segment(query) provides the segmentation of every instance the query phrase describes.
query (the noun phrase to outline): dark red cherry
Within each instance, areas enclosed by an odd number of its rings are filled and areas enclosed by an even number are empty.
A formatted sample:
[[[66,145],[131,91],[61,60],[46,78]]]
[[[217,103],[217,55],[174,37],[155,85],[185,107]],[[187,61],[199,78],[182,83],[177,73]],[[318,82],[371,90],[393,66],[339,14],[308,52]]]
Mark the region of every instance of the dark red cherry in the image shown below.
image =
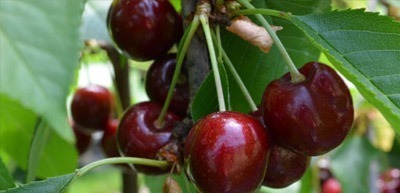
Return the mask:
[[[185,142],[185,146],[184,155],[186,171],[189,178],[195,185],[200,192],[215,193],[247,193],[256,191],[260,186],[265,174],[270,147],[270,141],[269,136],[261,123],[256,119],[248,115],[236,112],[230,112],[224,111],[210,114],[203,118],[191,129]]]
[[[378,186],[380,190],[381,193],[400,193],[400,170],[398,169],[392,168],[383,172],[380,176],[378,182]]]
[[[136,61],[145,61],[155,59],[166,54],[172,46],[180,37],[182,33],[182,20],[169,1],[165,0],[114,0],[109,10],[107,22],[110,35],[120,50]]]
[[[119,123],[118,119],[112,119],[108,122],[107,126],[104,131],[103,136],[101,140],[101,146],[106,157],[120,157],[119,150],[118,152],[117,139],[116,137],[118,124]]]
[[[288,186],[293,183],[299,180],[304,174],[309,165],[310,161],[310,157],[292,152],[292,151],[274,144],[272,148],[269,158],[267,170],[263,183],[263,185],[274,188],[282,188]]]
[[[159,115],[162,107],[158,104],[153,102],[143,102],[130,107],[124,114],[118,127],[117,138],[119,145],[120,151],[124,156],[131,157],[138,157],[142,158],[155,159],[157,153],[160,149],[171,141],[171,134],[176,122],[180,121],[179,117],[169,111],[164,120],[164,125],[161,127],[155,125],[155,122]],[[152,174],[154,175],[168,173],[170,170],[164,170],[154,167],[135,165],[135,168],[140,172],[147,174]]]
[[[83,129],[79,129],[79,125],[75,124],[73,121],[69,121],[71,122],[71,126],[75,135],[76,139],[75,146],[78,151],[79,155],[81,155],[87,151],[90,145],[91,141],[91,135],[83,132],[81,130]]]
[[[147,73],[146,80],[146,91],[151,101],[154,101],[162,105],[166,99],[172,80],[176,64],[176,54],[170,54],[156,60],[151,66]],[[173,96],[170,105],[169,109],[173,112],[182,117],[185,117],[189,102],[189,89],[187,75],[187,71],[182,67],[182,72],[175,87]]]
[[[322,193],[339,193],[343,192],[341,190],[341,185],[335,178],[331,178],[324,182],[324,184],[322,186]]]
[[[249,115],[250,115],[257,119],[265,126],[263,118],[262,110],[261,112],[260,107],[257,107],[259,108],[255,111],[250,112]]]
[[[113,97],[107,88],[101,86],[95,85],[91,85],[86,87],[80,88],[76,91],[73,97],[71,105],[71,112],[74,122],[84,128],[88,131],[103,130],[106,126],[111,114],[112,105],[113,101]]]
[[[270,130],[275,142],[280,145],[288,148],[298,153],[310,156],[321,155],[331,150],[341,144],[352,126],[354,115],[353,105],[349,90],[344,82],[335,70],[323,64],[315,62],[311,62],[304,65],[299,71],[306,77],[304,81],[297,83],[292,83],[289,73],[283,76],[283,77],[270,83],[266,88],[262,100],[262,105],[264,120],[266,125]]]

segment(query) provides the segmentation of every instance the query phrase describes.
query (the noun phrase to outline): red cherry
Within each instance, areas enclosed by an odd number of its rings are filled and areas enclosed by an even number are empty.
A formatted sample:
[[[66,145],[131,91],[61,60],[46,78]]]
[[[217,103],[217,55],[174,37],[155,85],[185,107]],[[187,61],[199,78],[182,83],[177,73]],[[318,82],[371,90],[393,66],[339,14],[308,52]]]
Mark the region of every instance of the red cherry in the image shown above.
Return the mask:
[[[270,140],[263,125],[256,119],[248,115],[236,112],[217,112],[206,116],[197,123],[191,130],[185,142],[185,148],[184,152],[186,171],[189,178],[195,185],[200,192],[215,193],[246,193],[256,191],[260,186],[265,174],[270,147]]]
[[[285,148],[275,145],[272,148],[269,158],[267,170],[263,183],[263,185],[274,188],[282,188],[288,186],[293,183],[299,180],[304,174],[309,165],[311,157],[295,153]]]
[[[378,182],[378,186],[380,190],[381,193],[400,193],[400,169],[391,168],[391,169],[384,171],[380,176]]]
[[[117,132],[118,123],[119,123],[118,119],[113,119],[109,121],[107,126],[103,134],[103,136],[101,140],[101,146],[107,158],[108,157],[120,157],[120,155],[118,149],[116,136]]]
[[[113,97],[109,90],[101,86],[95,85],[91,85],[86,87],[78,89],[75,93],[72,100],[71,107],[71,111],[72,117],[75,123],[78,124],[87,131],[103,130],[107,123],[111,115]]]
[[[91,141],[91,135],[83,132],[81,130],[83,129],[79,129],[79,125],[75,124],[72,120],[71,122],[71,126],[75,135],[76,139],[76,141],[75,146],[78,151],[79,155],[81,155],[87,151],[90,145]]]
[[[171,84],[176,64],[176,54],[170,54],[155,61],[151,66],[147,73],[146,80],[146,91],[150,99],[160,104],[164,104],[166,98]],[[170,105],[170,110],[180,116],[185,117],[189,102],[189,89],[187,77],[187,72],[183,68],[181,73],[180,78],[175,87],[173,96]]]
[[[124,156],[131,157],[137,157],[155,159],[157,153],[160,149],[171,141],[171,134],[175,124],[181,118],[170,112],[168,112],[164,120],[164,125],[160,128],[154,124],[159,115],[162,107],[156,103],[152,102],[143,102],[130,107],[124,114],[118,127],[117,139],[119,144],[120,151]],[[140,172],[147,174],[163,174],[169,172],[169,170],[164,170],[154,167],[135,165],[135,168]]]
[[[341,185],[335,178],[331,178],[327,180],[322,186],[322,193],[339,193],[343,192],[341,190]]]
[[[134,60],[139,61],[145,61],[155,59],[166,54],[167,52],[180,37],[182,33],[182,20],[169,1],[165,0],[114,0],[109,10],[107,21],[110,34],[119,49]]]
[[[292,83],[289,74],[284,75],[281,79],[271,82],[267,87],[264,93],[262,101],[262,106],[265,123],[270,130],[272,135],[277,144],[290,149],[298,153],[310,156],[321,155],[331,150],[341,144],[349,131],[352,125],[354,117],[354,112],[351,95],[345,83],[333,69],[323,64],[315,62],[310,62],[303,66],[299,71],[307,78],[303,81],[298,83]]]

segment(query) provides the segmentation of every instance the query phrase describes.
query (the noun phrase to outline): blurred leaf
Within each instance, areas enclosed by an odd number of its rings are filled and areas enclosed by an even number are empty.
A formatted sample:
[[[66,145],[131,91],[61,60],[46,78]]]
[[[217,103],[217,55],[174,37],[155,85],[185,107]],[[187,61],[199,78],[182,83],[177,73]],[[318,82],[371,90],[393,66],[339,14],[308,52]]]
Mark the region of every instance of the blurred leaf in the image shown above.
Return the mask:
[[[344,193],[363,193],[368,192],[370,184],[369,181],[371,163],[375,160],[377,160],[380,152],[375,148],[371,144],[368,139],[357,136],[346,139],[342,145],[334,152],[331,158],[331,169],[334,175],[340,182]]]
[[[340,12],[336,11],[324,14],[315,14],[304,16],[291,16],[291,21],[306,33],[308,38],[322,51],[323,51],[341,73],[354,84],[363,96],[376,107],[378,108],[385,117],[398,132],[400,132],[400,30],[400,23],[396,22],[391,18],[384,16],[379,16],[378,13],[369,13],[362,10],[348,10]]]
[[[37,121],[29,150],[29,151],[26,182],[28,183],[34,180],[39,166],[40,157],[41,157],[48,142],[50,134],[50,129],[44,121],[40,118]]]
[[[385,1],[392,5],[400,8],[400,1],[396,0],[387,0]]]
[[[73,82],[75,71],[78,65],[78,61],[80,46],[78,29],[81,21],[81,15],[83,10],[84,0],[53,1],[43,0],[37,0],[33,1],[0,1],[0,49],[0,92],[11,98],[16,100],[24,106],[43,117],[62,138],[72,143],[73,141],[73,134],[68,128],[66,105],[65,105],[70,86]]]
[[[3,162],[2,158],[0,156],[0,190],[4,190],[6,189],[15,187],[14,181],[13,180],[11,176],[4,163]]]
[[[178,12],[182,11],[181,10],[181,0],[170,0],[171,3]]]
[[[167,175],[155,176],[150,176],[146,175],[145,178],[145,184],[150,190],[150,192],[162,192],[162,188],[165,180],[166,179],[168,174]],[[183,192],[188,193],[195,193],[197,192],[193,185],[192,185],[186,177],[184,173],[182,171],[180,175],[174,175],[172,176],[175,181],[179,184],[182,189]]]
[[[299,191],[299,183],[295,183],[287,187],[278,189],[269,188],[269,187],[262,186],[257,193],[295,193]]]
[[[64,192],[66,188],[69,184],[75,175],[75,173],[70,173],[72,174],[69,174],[52,178],[50,178],[46,180],[35,182],[18,187],[6,190],[0,191],[0,193],[60,193]]]
[[[33,112],[21,106],[18,102],[14,101],[3,95],[0,95],[0,149],[4,150],[13,160],[15,160],[19,167],[25,169],[27,168],[29,151],[33,136],[36,117]],[[74,145],[67,142],[56,134],[52,129],[49,135],[49,139],[45,147],[44,151],[40,157],[38,172],[38,176],[42,177],[46,177],[64,174],[74,171],[77,166],[77,153]],[[72,128],[66,128],[70,130]]]
[[[396,135],[395,138],[394,142],[393,140],[393,145],[391,151],[387,154],[389,162],[391,167],[400,168],[400,135]]]
[[[100,1],[96,0],[88,0],[85,7],[82,18],[82,24],[80,29],[81,35],[82,40],[88,40],[92,39],[104,41],[110,43],[112,42],[108,32],[106,20],[109,8],[113,0],[104,0]]]
[[[313,184],[313,172],[311,167],[316,167],[310,165],[309,169],[308,167],[305,173],[301,179],[300,183],[301,185],[299,192],[300,193],[312,193],[316,192],[314,187]]]

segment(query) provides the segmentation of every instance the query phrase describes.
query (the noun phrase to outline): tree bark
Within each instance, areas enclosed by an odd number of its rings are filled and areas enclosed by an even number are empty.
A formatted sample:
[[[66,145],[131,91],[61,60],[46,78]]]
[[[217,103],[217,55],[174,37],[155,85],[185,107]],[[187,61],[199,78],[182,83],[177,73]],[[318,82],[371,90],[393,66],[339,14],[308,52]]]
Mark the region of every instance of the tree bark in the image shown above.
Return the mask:
[[[114,79],[119,99],[121,103],[123,110],[127,109],[131,104],[129,80],[129,65],[127,60],[121,62],[121,56],[118,52],[113,46],[106,44],[101,44],[101,47],[106,51],[109,58],[113,66],[114,72]],[[123,193],[137,193],[138,191],[137,177],[137,173],[133,171],[131,172],[122,172],[122,189]]]

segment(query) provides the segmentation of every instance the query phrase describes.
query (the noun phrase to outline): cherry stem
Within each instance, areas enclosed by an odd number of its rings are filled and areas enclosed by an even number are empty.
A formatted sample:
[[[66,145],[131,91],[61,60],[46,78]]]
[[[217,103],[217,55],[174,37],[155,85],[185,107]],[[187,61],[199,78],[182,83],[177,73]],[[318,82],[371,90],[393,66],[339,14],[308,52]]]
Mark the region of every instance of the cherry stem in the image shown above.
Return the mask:
[[[288,68],[291,75],[291,82],[293,83],[297,83],[303,81],[305,78],[298,70],[293,62],[290,57],[287,51],[278,37],[269,24],[264,17],[260,14],[255,14],[255,17],[260,21],[263,26],[268,32],[273,40],[274,41],[286,62]],[[235,0],[250,10],[254,10],[255,8],[252,4],[247,1],[249,0]]]
[[[253,112],[258,110],[257,106],[254,101],[248,90],[244,84],[238,73],[235,68],[233,64],[224,50],[222,50],[223,59],[224,59],[226,65],[232,74],[239,87],[241,91],[245,97],[250,107]]]
[[[180,76],[182,64],[186,54],[191,41],[195,34],[200,23],[198,17],[194,17],[193,21],[191,23],[186,30],[181,42],[178,47],[177,61],[170,87],[165,101],[160,114],[155,123],[157,125],[161,125],[161,127],[164,123],[164,118],[168,110],[174,91],[177,82]]]
[[[199,9],[204,9],[204,10],[200,12],[198,16],[202,25],[206,40],[210,57],[212,69],[213,71],[216,87],[219,107],[219,111],[226,111],[226,109],[223,91],[220,74],[219,72],[217,59],[216,56],[214,46],[210,29],[209,24],[208,17],[207,15],[211,9],[210,5],[206,3],[199,5]]]
[[[291,14],[289,13],[276,10],[270,9],[260,9],[256,8],[258,9],[251,9],[241,10],[237,10],[233,11],[233,14],[236,15],[248,15],[261,14],[266,15],[273,16],[281,18],[288,20],[291,20]]]
[[[215,38],[217,43],[216,42],[217,47],[218,61],[218,63],[223,63],[223,59],[222,52],[223,50],[221,37],[220,32],[220,27],[218,24],[215,28],[216,37],[217,38]],[[213,37],[215,37],[214,34],[213,33]]]
[[[221,52],[223,59],[224,60],[226,65],[232,74],[241,91],[245,97],[252,111],[256,111],[258,110],[257,106],[254,101],[250,94],[250,93],[244,83],[240,77],[233,64],[226,53],[222,46],[222,44],[219,48]],[[216,32],[217,34],[217,35],[214,33],[212,33],[213,38],[218,40],[218,36],[218,32]]]
[[[79,177],[85,174],[91,170],[98,167],[106,165],[127,163],[143,165],[156,167],[161,168],[163,169],[167,167],[169,163],[166,161],[161,161],[150,159],[141,158],[129,157],[118,157],[114,158],[109,158],[100,160],[89,164],[81,168],[76,170],[76,174],[72,181],[77,177]]]

